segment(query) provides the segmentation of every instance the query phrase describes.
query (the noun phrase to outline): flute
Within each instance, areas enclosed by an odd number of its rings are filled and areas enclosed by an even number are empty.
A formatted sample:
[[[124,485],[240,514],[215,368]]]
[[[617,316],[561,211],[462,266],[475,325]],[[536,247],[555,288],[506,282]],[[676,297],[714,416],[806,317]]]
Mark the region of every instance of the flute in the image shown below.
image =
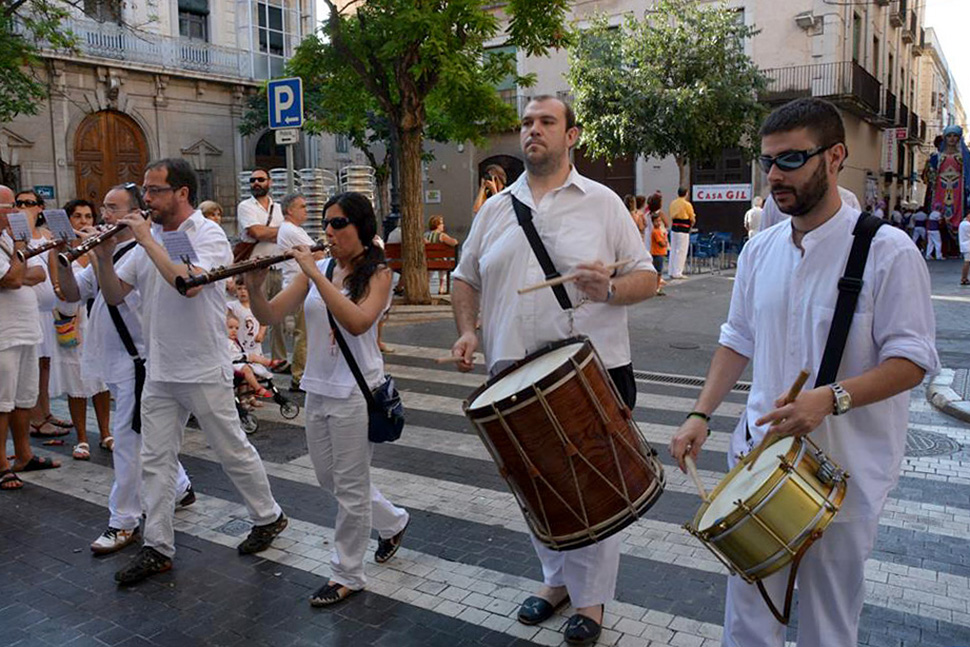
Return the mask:
[[[56,248],[66,241],[60,240],[51,240],[36,247],[16,251],[17,258],[21,263],[25,262],[29,259]]]
[[[234,276],[258,269],[266,268],[293,258],[292,252],[285,252],[279,255],[258,257],[227,266],[218,267],[201,274],[192,275],[188,277],[176,277],[175,284],[177,291],[184,296],[193,288],[222,280]],[[309,248],[310,252],[326,251],[329,247],[329,243],[321,240]]]
[[[70,267],[73,262],[83,255],[117,234],[127,226],[120,222],[113,225],[110,225],[98,233],[83,240],[77,247],[71,248],[59,254],[58,259],[62,266],[66,267]],[[150,216],[150,210],[142,210],[138,212],[146,219]]]

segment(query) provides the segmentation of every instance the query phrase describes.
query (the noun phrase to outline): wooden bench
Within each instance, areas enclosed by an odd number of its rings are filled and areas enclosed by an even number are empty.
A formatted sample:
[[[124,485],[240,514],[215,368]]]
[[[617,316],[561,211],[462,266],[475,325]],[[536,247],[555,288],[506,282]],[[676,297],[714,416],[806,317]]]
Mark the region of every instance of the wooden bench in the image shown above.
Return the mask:
[[[426,259],[426,271],[441,271],[446,272],[446,288],[449,294],[451,290],[451,272],[457,267],[458,259],[458,248],[442,243],[425,243],[424,247]],[[386,243],[385,248],[385,255],[390,269],[396,272],[401,273],[403,265],[401,243]]]

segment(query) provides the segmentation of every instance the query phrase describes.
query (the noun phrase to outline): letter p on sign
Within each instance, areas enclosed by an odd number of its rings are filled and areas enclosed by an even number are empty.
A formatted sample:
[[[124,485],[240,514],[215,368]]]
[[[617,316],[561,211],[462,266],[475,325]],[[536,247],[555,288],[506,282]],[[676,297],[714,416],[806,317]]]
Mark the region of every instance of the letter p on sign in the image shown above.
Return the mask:
[[[303,123],[303,97],[302,80],[298,78],[272,79],[267,86],[269,109],[269,125],[270,129],[293,128],[301,128]]]

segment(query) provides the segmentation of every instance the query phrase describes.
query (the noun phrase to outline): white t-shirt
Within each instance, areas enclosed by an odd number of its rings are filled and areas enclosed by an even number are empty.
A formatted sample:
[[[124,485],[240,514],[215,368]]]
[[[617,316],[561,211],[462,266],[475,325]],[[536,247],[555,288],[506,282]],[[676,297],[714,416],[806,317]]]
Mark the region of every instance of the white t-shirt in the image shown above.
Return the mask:
[[[152,380],[188,383],[212,383],[231,380],[232,372],[226,340],[226,292],[222,281],[205,285],[194,298],[184,297],[163,279],[142,246],[129,253],[132,258],[116,271],[120,279],[140,291],[142,300],[142,326],[148,349],[148,378]],[[197,268],[204,271],[232,263],[232,251],[223,229],[215,222],[205,219],[197,209],[177,230],[186,232],[198,257]],[[160,242],[161,226],[153,226],[153,234]]]
[[[753,379],[746,409],[732,436],[730,454],[747,453],[745,427],[750,430],[753,446],[763,439],[768,426],[755,426],[755,421],[773,409],[775,399],[789,388],[802,368],[811,369],[810,385],[814,384],[832,321],[838,292],[836,287],[845,269],[859,212],[844,205],[834,217],[802,238],[803,253],[792,243],[792,226],[778,225],[756,236],[745,246],[740,257],[727,321],[722,325],[719,343],[752,360]],[[934,375],[941,368],[935,347],[935,324],[927,265],[905,232],[885,225],[875,235],[863,276],[863,285],[838,374],[837,380],[859,375],[892,357],[906,358]],[[846,415],[826,417],[810,437],[834,460],[851,474],[846,498],[836,522],[878,517],[888,492],[896,485],[905,448],[910,396],[909,390],[885,400],[850,410]]]
[[[313,246],[314,242],[307,232],[301,227],[291,222],[285,220],[280,226],[277,237],[277,245],[281,253],[286,252],[299,245]],[[283,287],[287,286],[301,271],[299,265],[296,260],[291,259],[286,261],[281,264],[283,275]]]
[[[241,347],[246,354],[262,354],[260,344],[256,340],[260,327],[260,323],[253,314],[250,308],[242,304],[237,300],[232,300],[227,305],[228,310],[232,312],[239,322],[239,329],[237,334],[237,338]]]
[[[280,227],[284,219],[280,205],[269,198],[269,209],[264,209],[254,196],[240,202],[237,208],[237,226],[240,239],[247,242],[257,242],[247,234],[245,230],[254,225]],[[280,249],[276,242],[260,241],[256,245],[250,257],[279,255]],[[266,223],[269,217],[269,224]]]
[[[959,245],[961,253],[966,254],[970,253],[970,221],[964,219],[960,224],[958,230]]]
[[[914,228],[925,228],[927,218],[927,214],[921,209],[915,213],[912,220]]]
[[[0,351],[20,345],[35,345],[42,341],[36,291],[30,287],[22,287],[15,289],[0,289]],[[15,253],[13,241],[5,231],[0,236],[0,278],[5,277],[11,268],[11,261]]]
[[[744,217],[744,226],[750,237],[755,236],[761,228],[761,224],[763,209],[760,207],[753,207],[747,211]]]
[[[606,264],[626,259],[633,260],[617,271],[620,276],[636,271],[655,272],[650,255],[633,220],[621,199],[610,189],[581,175],[573,168],[565,183],[544,196],[537,208],[524,174],[511,185],[484,203],[473,221],[455,277],[480,292],[483,346],[489,367],[502,360],[518,360],[547,343],[580,334],[589,336],[608,369],[631,363],[627,313],[626,307],[583,300],[584,296],[573,283],[566,283],[566,291],[574,307],[571,328],[569,312],[562,310],[550,288],[519,295],[517,289],[542,282],[544,274],[515,216],[510,193],[531,209],[535,226],[557,270],[564,275],[574,270],[577,264],[598,260]]]
[[[315,284],[311,282],[304,306],[307,335],[307,351],[305,371],[300,381],[301,387],[307,392],[337,398],[347,398],[360,389],[332,334],[326,306]],[[338,323],[341,332],[369,388],[374,389],[383,381],[384,371],[383,359],[377,344],[377,329],[380,316],[365,333],[356,336],[349,333]],[[317,261],[317,266],[324,275],[332,258]]]
[[[82,305],[89,299],[94,299],[82,348],[81,374],[83,379],[115,384],[135,378],[133,360],[124,345],[110,314],[108,306],[99,288],[93,264],[85,268],[75,271],[75,279],[78,285]],[[124,303],[118,306],[118,311],[131,337],[140,358],[147,358],[140,316],[141,302],[140,293],[133,289],[126,296]],[[136,245],[122,256],[115,266],[117,272],[131,261],[138,249],[137,243],[130,241],[120,245],[119,250],[130,244]]]

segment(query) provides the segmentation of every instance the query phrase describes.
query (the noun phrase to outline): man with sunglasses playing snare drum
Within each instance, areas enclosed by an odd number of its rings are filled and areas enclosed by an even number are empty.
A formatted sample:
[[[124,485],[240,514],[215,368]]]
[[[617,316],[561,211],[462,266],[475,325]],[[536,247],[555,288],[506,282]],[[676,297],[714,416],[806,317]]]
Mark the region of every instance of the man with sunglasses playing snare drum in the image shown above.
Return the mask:
[[[729,468],[759,443],[770,429],[781,435],[807,435],[851,475],[842,508],[822,537],[807,552],[798,571],[798,647],[855,646],[865,594],[864,565],[873,547],[882,508],[900,473],[908,423],[910,389],[939,369],[928,271],[917,250],[904,232],[889,226],[880,227],[872,241],[862,280],[861,290],[835,381],[801,392],[791,404],[784,404],[783,394],[802,369],[809,369],[813,384],[818,373],[860,211],[844,204],[837,187],[838,173],[846,157],[845,134],[842,118],[832,104],[815,98],[797,100],[774,111],[762,125],[761,161],[778,207],[792,218],[758,235],[746,244],[739,261],[730,308],[704,387],[693,409],[671,442],[670,451],[683,470],[686,453],[696,459],[708,435],[708,421],[751,361],[754,374],[746,408],[732,435],[727,458]],[[732,575],[728,581],[723,642],[724,647],[783,647],[787,628],[776,621],[755,587]],[[761,581],[776,605],[783,599],[788,575],[787,568]]]

